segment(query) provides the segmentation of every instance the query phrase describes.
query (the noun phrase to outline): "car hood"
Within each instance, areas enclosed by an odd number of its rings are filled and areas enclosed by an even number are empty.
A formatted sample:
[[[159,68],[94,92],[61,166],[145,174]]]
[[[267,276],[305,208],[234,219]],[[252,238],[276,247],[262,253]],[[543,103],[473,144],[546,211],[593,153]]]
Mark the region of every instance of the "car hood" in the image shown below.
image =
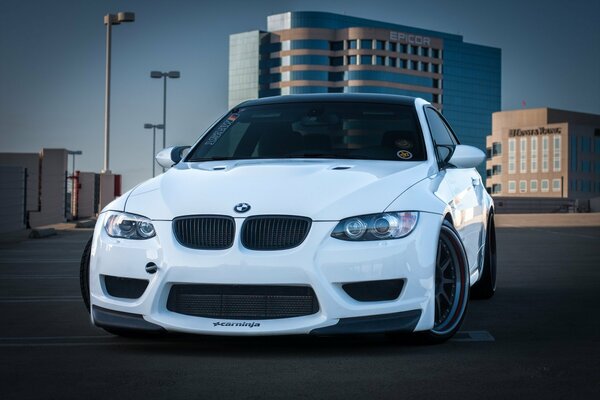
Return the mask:
[[[125,211],[142,215],[155,220],[169,220],[182,215],[215,214],[245,217],[256,215],[291,215],[306,216],[316,220],[338,220],[355,215],[381,212],[397,197],[412,185],[428,176],[428,166],[427,162],[347,160],[234,160],[196,163],[181,163],[165,173],[138,186],[131,193],[126,202]],[[250,210],[242,214],[234,213],[234,206],[241,202],[250,204]]]

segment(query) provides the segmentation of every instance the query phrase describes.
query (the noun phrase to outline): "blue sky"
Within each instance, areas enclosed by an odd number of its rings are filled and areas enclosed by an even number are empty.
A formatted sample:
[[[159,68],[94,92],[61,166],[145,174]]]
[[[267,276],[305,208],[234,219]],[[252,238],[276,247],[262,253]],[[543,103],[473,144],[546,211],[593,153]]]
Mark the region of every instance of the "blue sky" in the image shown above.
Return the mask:
[[[502,109],[521,108],[524,100],[528,107],[552,107],[600,114],[600,1],[473,1],[450,2],[439,0],[407,2],[389,0],[354,2],[332,0],[326,1],[222,1],[218,2],[138,0],[68,1],[3,0],[0,16],[0,151],[37,152],[43,147],[76,149],[84,151],[77,161],[77,169],[95,171],[102,169],[105,29],[101,19],[108,12],[135,11],[136,22],[115,27],[113,33],[113,66],[111,142],[111,170],[123,174],[124,190],[151,176],[151,132],[143,129],[144,122],[160,123],[162,118],[162,84],[149,78],[150,70],[181,70],[182,78],[169,82],[167,145],[191,144],[209,124],[227,110],[228,36],[233,33],[266,28],[266,15],[303,10],[334,12],[462,35],[467,42],[500,47],[502,51]]]

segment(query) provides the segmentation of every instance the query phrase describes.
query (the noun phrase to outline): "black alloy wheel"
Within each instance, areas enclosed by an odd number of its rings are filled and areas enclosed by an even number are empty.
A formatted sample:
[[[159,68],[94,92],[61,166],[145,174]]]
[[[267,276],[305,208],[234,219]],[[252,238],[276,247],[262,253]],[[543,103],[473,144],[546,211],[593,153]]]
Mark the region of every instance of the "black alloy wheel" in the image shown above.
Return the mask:
[[[450,222],[446,220],[442,225],[438,241],[435,271],[435,307],[434,326],[432,330],[426,332],[418,333],[422,339],[431,344],[444,342],[453,336],[459,329],[465,317],[469,296],[469,272],[466,254],[459,236]]]

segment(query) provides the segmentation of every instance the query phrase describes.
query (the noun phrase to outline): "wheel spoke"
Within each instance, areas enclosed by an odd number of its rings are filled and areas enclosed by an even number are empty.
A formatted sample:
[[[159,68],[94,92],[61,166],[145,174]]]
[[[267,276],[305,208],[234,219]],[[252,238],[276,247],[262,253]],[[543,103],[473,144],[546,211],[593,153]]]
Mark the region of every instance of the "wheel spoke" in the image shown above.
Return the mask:
[[[449,257],[440,267],[440,269],[442,273],[445,272],[446,268],[450,265],[451,261]]]

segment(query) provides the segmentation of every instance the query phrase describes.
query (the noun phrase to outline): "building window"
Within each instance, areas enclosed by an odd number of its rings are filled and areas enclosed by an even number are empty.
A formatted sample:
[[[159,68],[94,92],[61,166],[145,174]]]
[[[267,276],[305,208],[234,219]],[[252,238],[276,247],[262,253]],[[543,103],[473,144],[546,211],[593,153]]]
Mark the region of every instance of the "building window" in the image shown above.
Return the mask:
[[[398,66],[397,59],[398,58],[392,57],[388,57],[388,61],[387,65],[392,67],[396,67]]]
[[[537,164],[537,137],[531,137],[531,171],[532,173],[536,173],[538,169]]]
[[[561,180],[559,179],[553,179],[552,182],[552,191],[555,192],[559,192],[561,189]]]
[[[526,173],[527,171],[527,138],[520,138],[520,173]]]
[[[432,49],[432,52],[431,57],[436,58],[440,58],[440,50],[438,49]]]
[[[497,156],[502,154],[501,142],[494,142],[492,145],[492,156]]]
[[[578,167],[577,162],[577,136],[573,135],[571,136],[570,137],[570,167],[573,172],[576,172]]]
[[[557,135],[554,136],[553,147],[553,171],[556,172],[561,170],[561,137]]]
[[[500,175],[501,173],[501,165],[493,165],[492,168],[492,175]]]
[[[410,53],[414,55],[418,55],[419,53],[419,47],[414,45],[411,45],[410,48]]]
[[[350,65],[356,65],[357,63],[357,56],[353,55],[347,57],[347,64]]]
[[[501,193],[501,184],[493,184],[492,187],[492,194],[496,194]]]
[[[549,190],[549,181],[548,179],[544,179],[542,180],[541,181],[541,192],[548,192]]]
[[[348,49],[357,49],[357,40],[349,40],[348,43]]]
[[[407,54],[408,52],[408,48],[407,44],[400,44],[400,45],[399,49],[401,53]]]
[[[408,63],[407,60],[403,59],[400,59],[400,68],[405,69],[409,68],[408,67]]]
[[[423,62],[421,62],[420,69],[421,71],[428,72],[429,68],[429,63]]]
[[[419,62],[415,60],[411,60],[410,62],[410,66],[409,69],[414,70],[418,70],[418,66]]]
[[[516,171],[515,164],[515,155],[516,139],[512,138],[508,141],[509,145],[508,164],[508,173],[513,175]],[[509,186],[509,191],[510,189],[510,184]]]
[[[387,45],[387,50],[390,51],[396,52],[397,50],[397,43],[393,42],[388,42]]]
[[[370,39],[362,39],[360,42],[360,48],[363,49],[372,49],[372,40]]]
[[[385,48],[385,41],[380,40],[376,40],[375,43],[375,49],[378,50],[384,50]]]
[[[338,51],[343,50],[343,41],[332,41],[334,42],[330,42],[330,50],[333,51]]]
[[[331,67],[332,66],[342,66],[343,64],[343,57],[339,56],[341,57],[330,57],[329,59]]]
[[[538,181],[536,180],[531,180],[530,183],[530,192],[537,192],[538,190]]]
[[[371,65],[372,63],[372,56],[370,55],[361,55],[360,58],[360,64],[363,65]]]
[[[516,181],[508,181],[508,193],[516,193]]]
[[[375,56],[375,65],[385,65],[385,57],[383,56]]]
[[[519,183],[519,192],[522,193],[526,193],[527,191],[527,181],[523,180],[522,179]]]
[[[548,169],[549,147],[548,138],[549,137],[545,136],[542,139],[542,172],[548,172],[549,168]]]
[[[435,73],[439,73],[439,64],[436,64],[432,63],[431,66],[431,72]]]

